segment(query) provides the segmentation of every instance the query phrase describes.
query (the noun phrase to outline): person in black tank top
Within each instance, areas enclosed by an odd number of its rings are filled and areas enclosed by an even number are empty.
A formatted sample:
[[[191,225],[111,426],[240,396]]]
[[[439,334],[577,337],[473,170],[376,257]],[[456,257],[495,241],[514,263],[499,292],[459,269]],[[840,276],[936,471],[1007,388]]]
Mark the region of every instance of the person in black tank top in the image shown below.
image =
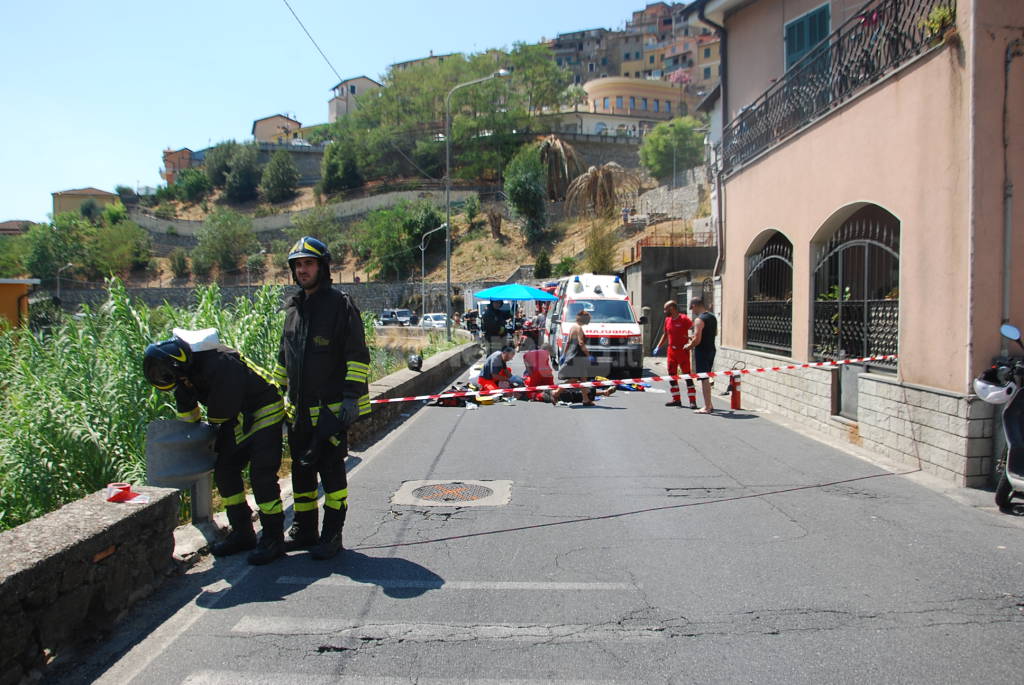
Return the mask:
[[[694,350],[695,373],[707,373],[712,371],[716,352],[715,340],[717,333],[717,319],[706,307],[702,299],[698,298],[693,298],[690,303],[690,308],[694,322],[694,334],[687,346]],[[712,413],[711,390],[709,379],[701,379],[704,402],[704,407],[696,412],[705,414]]]

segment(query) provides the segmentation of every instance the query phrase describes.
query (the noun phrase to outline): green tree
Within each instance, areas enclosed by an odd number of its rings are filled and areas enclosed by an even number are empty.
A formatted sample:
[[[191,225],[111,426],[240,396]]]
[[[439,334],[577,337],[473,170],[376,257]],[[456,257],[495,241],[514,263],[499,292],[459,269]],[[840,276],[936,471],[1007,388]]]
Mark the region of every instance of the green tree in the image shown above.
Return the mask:
[[[190,168],[181,171],[176,177],[174,187],[175,193],[179,200],[192,203],[199,203],[209,195],[213,187],[207,174],[196,168]]]
[[[131,270],[146,268],[149,264],[151,253],[151,239],[148,233],[134,222],[124,221],[110,226],[104,226],[97,229],[87,246],[87,253],[84,260],[83,269],[88,277],[98,279],[113,275],[124,276]]]
[[[212,187],[221,188],[225,185],[227,175],[231,168],[231,160],[239,146],[237,142],[232,140],[222,142],[207,151],[205,158],[205,170]]]
[[[534,277],[539,279],[548,278],[552,275],[552,266],[547,251],[542,249],[537,256],[535,260],[534,271]]]
[[[33,224],[24,236],[26,242],[24,265],[31,276],[43,279],[53,279],[57,274],[57,270],[69,263],[79,266],[84,265],[87,246],[96,230],[86,219],[76,212],[65,212],[57,215],[52,224]]]
[[[211,264],[216,263],[224,273],[237,269],[243,257],[258,249],[258,242],[253,231],[251,218],[228,209],[218,209],[208,216],[198,232],[198,244],[193,253],[193,271],[199,275],[197,262]]]
[[[418,265],[418,248],[422,234],[441,225],[444,220],[438,209],[431,202],[421,201],[414,203],[403,202],[390,208],[372,211],[365,219],[354,226],[348,237],[349,245],[355,254],[366,261],[368,266],[378,278],[400,280],[411,275]],[[444,241],[431,241],[432,248],[431,252],[442,249]]]
[[[566,256],[561,259],[555,267],[554,272],[554,277],[560,277],[572,275],[576,270],[577,266],[577,262],[575,258],[570,256]]]
[[[187,255],[183,248],[177,247],[170,252],[169,257],[169,265],[175,278],[181,279],[187,277],[190,273]]]
[[[590,228],[587,235],[584,263],[587,271],[596,274],[613,274],[616,241],[614,231],[595,223]]]
[[[508,197],[515,215],[523,220],[522,230],[527,242],[534,242],[543,236],[546,225],[546,178],[538,147],[532,143],[523,146],[505,168],[505,176],[504,191]]]
[[[224,185],[225,197],[231,202],[243,202],[257,198],[260,175],[257,149],[252,145],[242,145],[235,150],[230,159],[230,170],[227,174]]]
[[[102,209],[94,199],[88,198],[79,206],[79,211],[82,216],[94,224],[98,222],[102,213]]]
[[[306,236],[316,237],[327,245],[331,252],[333,260],[338,260],[346,253],[346,245],[343,233],[343,226],[329,206],[317,206],[294,217],[291,226],[284,231],[290,242],[285,246],[285,252],[300,238]]]
[[[325,150],[321,165],[321,179],[320,186],[323,193],[328,194],[359,187],[364,183],[356,158],[356,151],[350,140],[337,140],[329,143]]]
[[[0,236],[0,278],[10,278],[20,276],[26,273],[25,256],[28,244],[23,235],[10,236],[10,235]]]
[[[556,106],[561,103],[563,91],[570,83],[571,77],[570,72],[559,67],[555,62],[551,48],[544,44],[536,44],[516,43],[508,56],[508,63],[512,71],[512,85],[525,101],[526,110],[531,113]]]
[[[126,207],[119,200],[115,202],[105,205],[102,210],[100,222],[106,226],[111,226],[128,220],[128,215]]]
[[[671,176],[674,168],[677,174],[698,166],[704,161],[704,132],[700,130],[703,123],[691,116],[677,118],[658,124],[644,138],[639,151],[641,165],[655,178],[665,178]]]
[[[263,171],[259,187],[260,194],[267,201],[273,203],[285,201],[295,196],[299,179],[299,172],[290,154],[283,150],[278,150],[273,155]]]

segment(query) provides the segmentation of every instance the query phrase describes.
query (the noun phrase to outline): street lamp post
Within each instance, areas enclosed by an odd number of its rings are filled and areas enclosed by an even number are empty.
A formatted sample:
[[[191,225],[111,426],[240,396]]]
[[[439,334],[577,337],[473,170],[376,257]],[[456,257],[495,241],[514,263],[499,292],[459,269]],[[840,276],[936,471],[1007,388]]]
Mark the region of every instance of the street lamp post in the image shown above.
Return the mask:
[[[452,337],[451,323],[452,319],[451,304],[451,232],[450,228],[451,220],[451,204],[450,200],[451,180],[450,174],[451,158],[451,127],[450,100],[453,93],[458,89],[487,81],[494,78],[508,77],[511,73],[505,69],[500,69],[490,75],[454,86],[448,93],[445,100],[445,140],[446,148],[445,163],[445,190],[446,220],[445,225],[446,265],[446,334],[449,341]]]
[[[426,314],[425,284],[425,251],[427,244],[427,237],[432,233],[447,228],[447,222],[440,226],[425,233],[421,237],[420,245],[421,255],[421,314]]]
[[[65,270],[74,266],[69,262],[57,270],[57,278],[56,299],[60,302],[61,284],[61,273]]]

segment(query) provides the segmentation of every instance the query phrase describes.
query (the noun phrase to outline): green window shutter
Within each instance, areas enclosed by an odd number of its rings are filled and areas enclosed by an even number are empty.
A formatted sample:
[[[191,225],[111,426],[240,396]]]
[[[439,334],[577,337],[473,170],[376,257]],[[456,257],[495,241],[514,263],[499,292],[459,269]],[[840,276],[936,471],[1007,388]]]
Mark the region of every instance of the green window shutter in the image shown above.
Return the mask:
[[[785,41],[786,69],[790,68],[813,48],[828,36],[830,23],[830,5],[825,5],[786,24],[784,36]]]

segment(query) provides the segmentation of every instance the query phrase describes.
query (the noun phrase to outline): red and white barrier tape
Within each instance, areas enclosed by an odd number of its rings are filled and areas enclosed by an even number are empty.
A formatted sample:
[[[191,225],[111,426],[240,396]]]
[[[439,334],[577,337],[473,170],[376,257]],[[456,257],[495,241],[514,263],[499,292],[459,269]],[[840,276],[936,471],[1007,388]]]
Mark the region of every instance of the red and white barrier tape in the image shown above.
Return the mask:
[[[504,394],[551,390],[555,389],[601,387],[653,382],[665,382],[674,380],[701,379],[708,379],[724,376],[736,376],[786,370],[827,367],[874,361],[889,361],[897,359],[897,355],[878,355],[869,357],[832,361],[777,366],[752,369],[740,369],[690,374],[658,375],[648,377],[597,381],[578,382],[491,390],[459,391],[417,396],[371,400],[371,404],[377,404],[477,396],[498,396]]]

